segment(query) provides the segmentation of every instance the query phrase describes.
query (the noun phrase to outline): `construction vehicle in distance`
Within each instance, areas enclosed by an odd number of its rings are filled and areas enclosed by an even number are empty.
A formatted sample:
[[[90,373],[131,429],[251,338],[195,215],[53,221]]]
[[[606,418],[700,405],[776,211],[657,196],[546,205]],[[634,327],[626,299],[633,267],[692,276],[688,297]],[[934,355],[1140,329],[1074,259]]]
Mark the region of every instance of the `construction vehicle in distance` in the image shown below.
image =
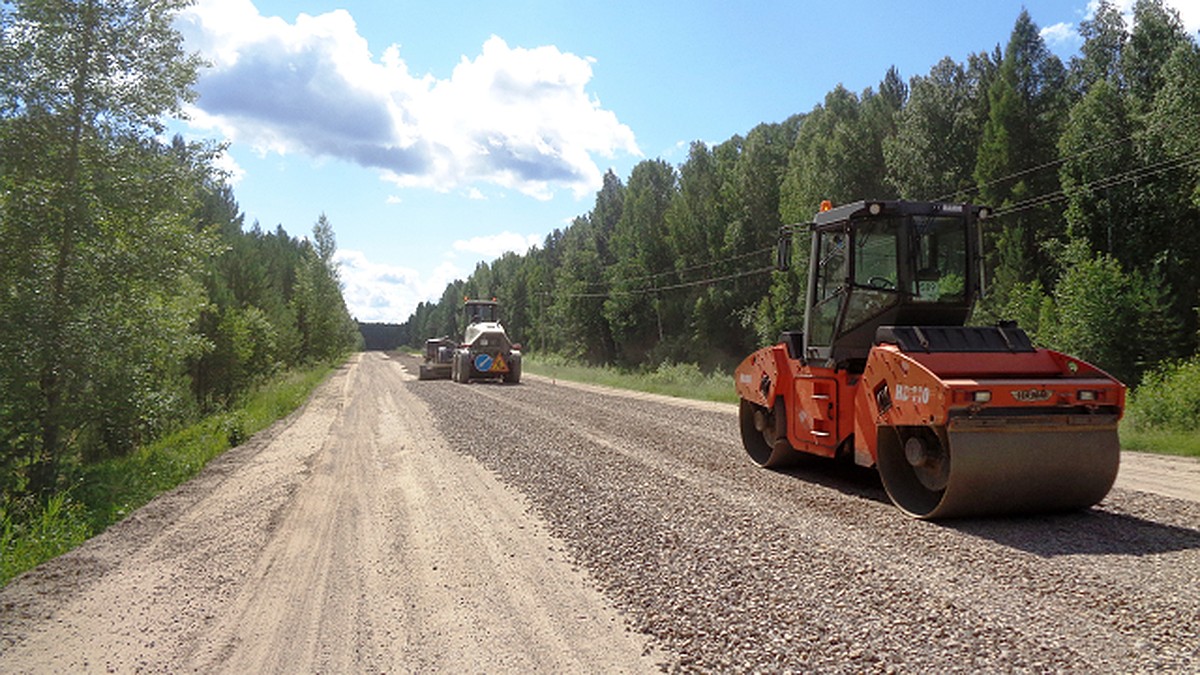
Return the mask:
[[[499,321],[499,303],[495,300],[477,300],[465,299],[463,315],[464,326],[462,339],[455,352],[451,364],[451,380],[465,384],[474,379],[502,379],[505,383],[519,384],[522,369],[521,346],[510,341],[504,328]]]
[[[510,341],[504,328],[499,321],[499,303],[495,300],[473,300],[464,297],[460,342],[449,337],[433,338],[426,341],[424,360],[419,369],[419,379],[451,379],[456,382],[467,383],[474,379],[499,379],[512,384],[519,383],[522,369],[521,346]]]
[[[451,378],[452,373],[452,362],[457,346],[457,342],[448,337],[426,339],[425,346],[424,362],[419,366],[419,379],[423,380]]]
[[[1103,499],[1115,480],[1119,462],[1118,422],[1124,411],[1125,386],[1095,366],[1056,351],[1035,347],[1016,323],[972,327],[964,326],[982,289],[981,223],[989,217],[990,209],[976,205],[895,201],[861,201],[835,208],[824,202],[811,224],[784,226],[780,235],[777,268],[789,269],[794,232],[807,229],[811,242],[803,331],[784,331],[779,343],[750,354],[737,368],[734,382],[740,398],[739,423],[744,447],[756,465],[783,468],[803,453],[828,457],[851,457],[857,465],[876,468],[890,500],[906,514],[924,519],[1086,509]]]

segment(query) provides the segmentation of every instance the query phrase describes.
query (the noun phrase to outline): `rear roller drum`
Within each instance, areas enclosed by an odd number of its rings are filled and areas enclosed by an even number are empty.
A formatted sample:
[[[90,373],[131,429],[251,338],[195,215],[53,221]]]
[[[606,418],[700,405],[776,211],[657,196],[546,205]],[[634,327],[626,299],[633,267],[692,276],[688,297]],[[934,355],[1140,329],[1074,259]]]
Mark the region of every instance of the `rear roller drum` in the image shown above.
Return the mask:
[[[788,441],[786,431],[786,411],[781,399],[776,401],[775,411],[771,411],[743,399],[740,404],[739,413],[739,424],[744,447],[754,463],[762,467],[775,469],[785,467],[795,463],[797,454]]]
[[[927,427],[888,427],[879,429],[878,469],[885,488],[894,503],[909,514],[919,517],[928,517],[940,504],[950,479],[951,469],[951,456],[941,434]]]

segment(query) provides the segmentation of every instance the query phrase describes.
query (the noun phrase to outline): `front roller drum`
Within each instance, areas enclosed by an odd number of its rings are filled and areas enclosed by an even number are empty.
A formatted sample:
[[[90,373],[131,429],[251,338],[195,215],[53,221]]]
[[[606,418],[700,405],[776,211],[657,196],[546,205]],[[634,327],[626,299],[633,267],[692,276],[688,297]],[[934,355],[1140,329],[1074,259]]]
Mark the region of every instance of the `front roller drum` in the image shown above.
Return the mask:
[[[955,420],[948,428],[912,427],[880,427],[877,466],[886,491],[894,503],[909,515],[924,519],[1028,513],[1060,512],[1087,508],[1101,501],[1114,484],[1119,464],[1119,445],[1116,416],[1084,416],[1049,420]]]

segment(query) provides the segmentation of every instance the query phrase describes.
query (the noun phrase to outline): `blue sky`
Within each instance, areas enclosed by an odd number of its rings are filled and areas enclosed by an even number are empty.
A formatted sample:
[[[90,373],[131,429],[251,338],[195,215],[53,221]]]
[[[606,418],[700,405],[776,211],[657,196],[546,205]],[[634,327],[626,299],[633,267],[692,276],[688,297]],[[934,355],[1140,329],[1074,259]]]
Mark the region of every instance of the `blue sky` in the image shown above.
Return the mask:
[[[854,91],[876,86],[893,64],[905,79],[924,74],[945,55],[957,60],[1005,44],[1022,6],[1027,7],[1053,51],[1065,60],[1078,51],[1077,24],[1090,15],[1089,0],[847,0],[832,2],[671,3],[617,0],[602,2],[385,2],[361,0],[200,0],[176,21],[189,46],[211,62],[197,83],[198,99],[180,129],[188,136],[229,142],[223,161],[248,224],[258,221],[265,230],[282,224],[291,235],[306,235],[323,212],[336,231],[344,294],[351,313],[362,321],[404,322],[419,301],[439,298],[446,284],[510,249],[522,253],[591,208],[603,172],[611,168],[624,180],[635,163],[650,157],[681,163],[692,140],[719,143],[756,126],[810,110],[839,83]],[[1170,0],[1193,33],[1200,28],[1200,0]]]

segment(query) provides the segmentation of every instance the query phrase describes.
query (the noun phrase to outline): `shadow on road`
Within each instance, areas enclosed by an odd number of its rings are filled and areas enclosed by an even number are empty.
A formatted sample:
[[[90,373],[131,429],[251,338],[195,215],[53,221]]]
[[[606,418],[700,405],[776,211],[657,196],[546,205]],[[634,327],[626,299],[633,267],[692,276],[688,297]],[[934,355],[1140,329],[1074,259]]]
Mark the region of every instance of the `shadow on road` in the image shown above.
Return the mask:
[[[945,527],[1043,557],[1071,555],[1150,555],[1196,549],[1200,549],[1200,530],[1153,522],[1133,516],[1105,511],[1101,508],[1093,508],[1071,513],[989,519],[951,520],[940,523]]]
[[[1200,530],[1160,523],[1129,515],[1104,510],[1102,506],[1069,513],[1005,516],[934,521],[940,526],[1043,557],[1071,555],[1149,555],[1187,550],[1200,549]],[[817,457],[801,456],[795,465],[779,472],[806,482],[820,485],[854,497],[891,504],[876,471],[848,463]],[[897,518],[906,517],[897,511]]]
[[[877,471],[871,468],[862,467],[845,460],[838,460],[797,453],[795,464],[779,471],[782,474],[838,491],[844,494],[888,504],[891,502],[882,485]]]

